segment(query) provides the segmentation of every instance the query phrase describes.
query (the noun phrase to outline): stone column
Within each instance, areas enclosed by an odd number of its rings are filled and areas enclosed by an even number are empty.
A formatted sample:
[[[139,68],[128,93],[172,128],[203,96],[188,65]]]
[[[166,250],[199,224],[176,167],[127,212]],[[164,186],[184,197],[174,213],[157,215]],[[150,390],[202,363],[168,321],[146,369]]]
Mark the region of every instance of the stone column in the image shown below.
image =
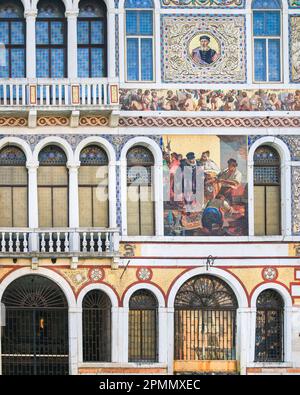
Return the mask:
[[[115,10],[113,9],[108,9],[107,16],[107,74],[108,78],[115,78],[115,50],[116,52],[115,44],[116,46],[115,39]]]
[[[39,218],[38,211],[39,213],[38,200],[38,188],[37,175],[39,163],[35,162],[31,163],[27,163],[26,166],[28,170],[28,227],[31,229],[37,229],[39,226]],[[38,251],[38,234],[34,232],[30,234],[30,238],[29,242],[31,251]]]
[[[37,12],[36,10],[27,10],[24,15],[26,20],[26,77],[30,79],[36,78],[36,33],[35,24],[36,20]]]
[[[69,228],[79,228],[79,203],[78,180],[78,171],[80,164],[78,163],[74,163],[72,164],[68,164],[67,166],[69,170]],[[74,232],[73,238],[70,242],[71,251],[79,251],[79,234]]]
[[[65,15],[67,19],[68,31],[67,37],[68,37],[68,78],[73,79],[77,78],[77,24],[78,10],[74,11],[75,10],[69,10],[71,11],[66,11]]]

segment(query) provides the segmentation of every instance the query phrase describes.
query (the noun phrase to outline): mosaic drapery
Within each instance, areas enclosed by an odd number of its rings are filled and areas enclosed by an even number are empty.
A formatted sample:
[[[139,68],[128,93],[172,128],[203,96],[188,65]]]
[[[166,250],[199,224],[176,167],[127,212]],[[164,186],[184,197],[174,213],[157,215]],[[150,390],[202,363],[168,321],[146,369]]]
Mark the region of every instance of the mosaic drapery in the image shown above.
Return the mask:
[[[291,82],[300,82],[300,16],[292,15],[294,16],[290,16],[290,78]]]
[[[294,234],[300,234],[300,167],[294,167],[292,170],[292,189],[293,187],[292,194],[293,209],[292,212],[292,219],[293,227],[292,225],[293,233]]]
[[[245,20],[244,16],[214,16],[192,17],[188,15],[174,16],[162,15],[161,36],[163,37],[162,54],[162,77],[164,82],[215,82],[222,83],[235,82],[244,83],[246,79],[245,34]]]

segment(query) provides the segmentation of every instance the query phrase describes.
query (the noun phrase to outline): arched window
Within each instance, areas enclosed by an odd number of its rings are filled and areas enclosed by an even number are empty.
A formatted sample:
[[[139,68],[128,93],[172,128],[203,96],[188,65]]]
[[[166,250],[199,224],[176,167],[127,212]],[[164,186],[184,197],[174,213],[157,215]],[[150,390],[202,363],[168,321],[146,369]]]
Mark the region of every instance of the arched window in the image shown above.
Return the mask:
[[[283,349],[284,339],[283,335],[284,331],[284,303],[282,298],[278,292],[269,289],[262,292],[259,296],[257,300],[256,329],[255,352],[255,361],[262,362],[280,362],[284,360],[284,356]]]
[[[68,227],[68,171],[66,167],[67,159],[63,150],[57,146],[49,145],[42,149],[39,155],[38,184],[39,227],[51,228],[54,227]]]
[[[158,362],[158,305],[156,297],[149,290],[137,290],[131,297],[129,303],[129,362]]]
[[[252,2],[253,16],[253,37],[254,43],[253,47],[254,55],[254,82],[280,82],[282,78],[281,55],[281,44],[282,30],[281,21],[282,7],[281,0],[255,0]]]
[[[40,0],[38,3],[38,13],[36,23],[36,68],[37,78],[64,78],[67,74],[67,27],[65,15],[65,8],[63,2],[58,0]]]
[[[154,77],[153,66],[154,55],[153,57],[154,43],[153,0],[125,0],[126,18],[126,77],[127,81],[153,81]]]
[[[273,148],[266,145],[258,147],[254,154],[254,213],[255,235],[259,236],[270,235],[281,235],[281,202],[280,159],[278,152]]]
[[[107,30],[106,15],[107,11],[104,1],[98,0],[82,0],[79,4],[79,9],[77,33],[78,41],[78,76],[82,78],[101,78],[107,76]]]
[[[80,225],[82,227],[102,227],[109,228],[108,205],[108,158],[106,153],[103,149],[96,145],[89,145],[82,150],[80,154],[80,159],[81,165],[79,169],[79,203]]]
[[[0,151],[0,227],[28,227],[28,179],[26,165],[26,157],[24,153],[20,148],[13,146],[7,146]]]
[[[25,77],[25,58],[26,60],[25,28],[24,9],[21,1],[15,1],[0,1],[0,78],[21,78]]]
[[[193,361],[196,360],[236,360],[236,312],[238,305],[237,300],[231,288],[223,281],[218,278],[207,275],[201,275],[192,278],[182,285],[176,296],[175,303],[175,360]]]
[[[92,290],[85,295],[82,305],[83,311],[83,362],[111,362],[111,302],[108,296],[103,292],[99,290]]]
[[[154,159],[152,153],[146,148],[142,146],[135,146],[128,151],[127,156],[127,228],[128,235],[154,235],[154,212],[153,189],[153,182],[152,171],[154,164]]]

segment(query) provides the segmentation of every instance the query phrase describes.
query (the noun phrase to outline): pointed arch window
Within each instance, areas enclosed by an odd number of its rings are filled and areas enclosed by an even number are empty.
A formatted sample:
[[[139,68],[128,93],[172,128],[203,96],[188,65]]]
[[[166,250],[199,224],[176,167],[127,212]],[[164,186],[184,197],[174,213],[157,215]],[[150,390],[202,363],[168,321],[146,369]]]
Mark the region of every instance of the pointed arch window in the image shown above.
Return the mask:
[[[0,78],[25,78],[25,68],[26,50],[25,35],[26,27],[25,29],[24,9],[21,1],[12,1],[7,2],[3,1],[0,2]]]
[[[129,362],[158,362],[158,303],[156,298],[153,293],[147,290],[138,290],[131,296],[129,304]]]
[[[39,155],[38,182],[38,199],[39,227],[47,228],[58,227],[68,227],[68,171],[66,166],[67,158],[64,152],[60,147],[49,145],[42,149]]]
[[[135,146],[127,152],[127,221],[128,235],[154,235],[155,223],[155,214],[153,194],[153,173],[154,159],[150,150],[142,146]]]
[[[281,82],[282,76],[281,56],[282,26],[282,5],[280,0],[255,0],[252,2],[253,18],[253,28],[254,74],[254,82]]]
[[[281,231],[281,170],[280,157],[277,151],[273,147],[266,145],[258,147],[254,154],[254,223],[255,235],[259,236],[280,235]]]
[[[126,24],[126,81],[153,81],[154,79],[154,27],[153,10],[154,6],[152,0],[125,0]]]
[[[37,78],[63,78],[67,76],[67,25],[65,15],[65,8],[63,2],[58,0],[40,0],[38,3],[38,12],[36,22],[36,68]]]
[[[82,0],[79,4],[79,12],[77,26],[78,56],[78,76],[82,78],[102,78],[107,76],[107,22],[106,15],[107,11],[104,1],[98,0]]]
[[[28,178],[26,164],[26,157],[24,153],[20,148],[13,146],[7,146],[0,151],[0,227],[28,227]]]
[[[256,327],[255,352],[255,361],[260,362],[280,362],[284,360],[283,346],[284,342],[284,303],[282,297],[278,292],[269,289],[262,292],[259,296],[257,300]]]
[[[80,161],[81,165],[79,169],[79,204],[80,226],[83,227],[100,227],[109,228],[109,218],[108,213],[109,209],[108,192],[108,158],[106,152],[100,147],[96,145],[89,145],[82,150],[80,154]]]

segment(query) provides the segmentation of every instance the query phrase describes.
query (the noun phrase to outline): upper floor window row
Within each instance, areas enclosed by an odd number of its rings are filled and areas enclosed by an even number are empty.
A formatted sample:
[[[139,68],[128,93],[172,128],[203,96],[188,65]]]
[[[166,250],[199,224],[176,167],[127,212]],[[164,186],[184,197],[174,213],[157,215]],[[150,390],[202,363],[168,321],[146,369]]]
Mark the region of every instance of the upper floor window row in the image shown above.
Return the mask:
[[[253,68],[253,81],[259,83],[264,82],[277,83],[282,81],[282,5],[281,0],[253,0],[252,5]],[[153,0],[126,0],[124,5],[125,11],[125,80],[129,82],[140,81],[155,81],[154,67],[155,29]],[[68,30],[65,6],[62,0],[40,0],[37,5],[36,32],[36,77],[41,78],[62,78],[67,77],[67,64]],[[78,78],[101,78],[107,76],[107,9],[103,0],[80,0],[79,5],[79,12],[77,20],[77,56]],[[23,78],[26,74],[26,25],[24,15],[24,8],[20,0],[2,1],[0,3],[0,78]]]

